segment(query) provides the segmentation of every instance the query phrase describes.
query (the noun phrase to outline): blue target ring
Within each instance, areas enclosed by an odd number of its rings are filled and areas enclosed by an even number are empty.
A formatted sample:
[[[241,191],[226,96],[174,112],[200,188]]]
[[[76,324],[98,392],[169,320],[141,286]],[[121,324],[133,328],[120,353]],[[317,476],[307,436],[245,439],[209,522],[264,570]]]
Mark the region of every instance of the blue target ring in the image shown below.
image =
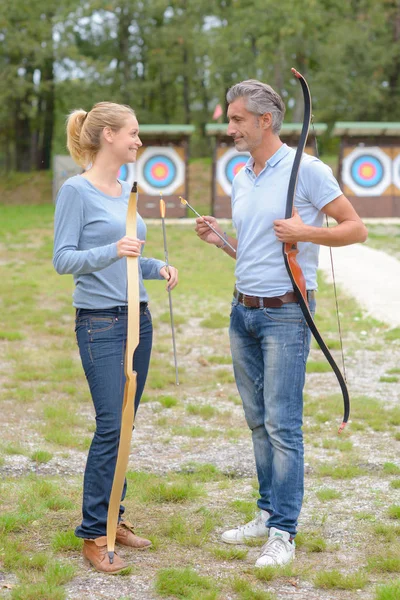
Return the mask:
[[[177,173],[177,168],[173,161],[169,158],[161,154],[152,157],[148,160],[146,162],[143,168],[143,173],[147,183],[156,188],[164,188],[169,185],[175,180]]]
[[[227,163],[225,167],[225,175],[230,184],[232,184],[234,178],[240,170],[244,167],[248,160],[248,155],[239,155],[231,158]]]
[[[371,188],[377,185],[382,181],[384,174],[384,169],[381,161],[376,157],[366,154],[355,159],[351,165],[350,170],[351,176],[354,182],[361,187]]]

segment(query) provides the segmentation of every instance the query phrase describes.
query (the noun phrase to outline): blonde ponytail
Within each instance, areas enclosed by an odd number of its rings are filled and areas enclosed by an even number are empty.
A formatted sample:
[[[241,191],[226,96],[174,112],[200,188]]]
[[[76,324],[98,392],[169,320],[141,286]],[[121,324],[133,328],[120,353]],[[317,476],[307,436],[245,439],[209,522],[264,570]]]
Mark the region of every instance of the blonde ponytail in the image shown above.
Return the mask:
[[[67,147],[71,156],[76,163],[82,167],[86,167],[85,153],[82,148],[80,141],[80,138],[83,126],[88,114],[82,108],[74,111],[68,116],[66,129],[67,131]]]
[[[108,127],[116,132],[123,127],[128,116],[136,116],[134,111],[130,106],[107,102],[101,102],[94,105],[92,109],[87,113],[81,109],[75,110],[71,112],[67,119],[66,132],[67,130],[67,147],[71,156],[76,163],[85,168],[93,162],[100,148],[101,139],[101,135],[104,128]]]

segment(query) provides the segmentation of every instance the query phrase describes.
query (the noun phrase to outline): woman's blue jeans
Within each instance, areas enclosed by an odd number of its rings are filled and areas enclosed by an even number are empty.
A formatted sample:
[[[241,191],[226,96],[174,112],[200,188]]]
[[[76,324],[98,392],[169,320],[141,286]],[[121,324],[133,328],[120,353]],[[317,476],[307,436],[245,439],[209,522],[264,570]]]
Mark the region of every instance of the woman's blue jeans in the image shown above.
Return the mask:
[[[270,516],[265,525],[286,531],[295,536],[304,493],[304,453],[302,429],[303,399],[303,389],[305,381],[305,368],[310,346],[310,331],[303,316],[300,306],[296,303],[283,304],[280,308],[246,308],[233,299],[230,326],[231,351],[236,382],[243,404],[246,420],[252,434],[260,497],[257,503],[259,508],[269,512]],[[310,310],[315,313],[315,301],[310,301]]]
[[[105,535],[108,507],[118,451],[125,380],[124,369],[124,362],[127,332],[127,308],[122,306],[110,309],[98,310],[77,309],[75,330],[83,367],[89,386],[95,411],[96,428],[89,452],[85,470],[83,495],[82,522],[74,532],[78,537],[91,539]],[[141,304],[140,319],[140,342],[134,353],[133,367],[137,374],[137,389],[135,399],[135,410],[137,410],[148,373],[152,343],[152,327],[151,316],[146,304]],[[121,500],[125,498],[126,480]],[[120,518],[124,511],[124,507],[120,505]]]

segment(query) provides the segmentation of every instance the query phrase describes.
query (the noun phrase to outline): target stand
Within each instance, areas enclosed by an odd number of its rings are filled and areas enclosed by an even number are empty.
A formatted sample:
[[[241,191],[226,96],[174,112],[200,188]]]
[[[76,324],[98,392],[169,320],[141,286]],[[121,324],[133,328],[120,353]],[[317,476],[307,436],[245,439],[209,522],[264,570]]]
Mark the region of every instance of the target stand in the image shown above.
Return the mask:
[[[400,217],[400,123],[370,122],[337,122],[332,134],[341,137],[339,164],[339,180],[344,194],[352,203],[359,215],[364,218],[373,217]]]
[[[206,124],[206,133],[214,138],[213,168],[212,177],[212,215],[218,218],[231,218],[232,214],[231,209],[231,197],[232,183],[235,176],[245,165],[250,155],[246,152],[238,152],[234,147],[233,142],[231,137],[227,135],[227,124]],[[280,135],[281,139],[290,146],[295,148],[301,133],[302,124],[283,124]],[[315,148],[314,131],[318,134],[323,133],[327,127],[325,124],[317,124],[310,133],[308,143],[305,151],[310,154],[315,155]]]
[[[138,183],[138,210],[142,217],[160,217],[159,201],[161,192],[166,204],[166,217],[186,217],[186,208],[180,203],[179,196],[183,196],[189,201],[188,169],[189,147],[189,139],[194,131],[194,126],[184,125],[141,125],[139,134],[144,146],[139,149],[136,162],[134,166]]]

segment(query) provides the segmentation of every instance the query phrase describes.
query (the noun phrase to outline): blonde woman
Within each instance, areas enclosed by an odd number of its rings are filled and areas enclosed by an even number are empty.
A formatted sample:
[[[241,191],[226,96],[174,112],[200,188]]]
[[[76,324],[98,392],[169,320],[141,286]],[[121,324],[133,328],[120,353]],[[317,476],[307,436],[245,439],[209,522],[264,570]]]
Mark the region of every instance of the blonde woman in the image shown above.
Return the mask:
[[[84,539],[83,554],[99,572],[116,573],[127,566],[120,556],[115,555],[113,565],[109,562],[105,537],[108,506],[118,450],[124,385],[124,356],[127,333],[127,292],[126,257],[139,257],[140,301],[140,341],[134,355],[134,363],[137,374],[137,390],[134,404],[137,411],[147,376],[152,345],[152,324],[143,279],[166,279],[171,290],[178,284],[178,271],[172,266],[168,271],[162,261],[141,256],[146,236],[146,227],[141,217],[137,215],[137,239],[125,235],[126,216],[130,190],[130,185],[117,179],[121,165],[136,161],[137,151],[142,145],[139,135],[139,125],[134,111],[128,106],[107,102],[97,103],[89,112],[75,110],[69,116],[67,122],[67,146],[72,158],[86,170],[83,174],[72,177],[65,182],[58,193],[55,215],[55,230],[53,264],[58,274],[72,274],[75,282],[73,304],[76,309],[76,335],[83,367],[89,386],[96,416],[96,428],[87,459],[84,478],[82,521],[75,531],[76,536]],[[121,503],[116,541],[120,544],[140,549],[151,546],[150,541],[135,535],[131,524],[123,519],[124,508]],[[126,481],[122,500],[126,492]]]

